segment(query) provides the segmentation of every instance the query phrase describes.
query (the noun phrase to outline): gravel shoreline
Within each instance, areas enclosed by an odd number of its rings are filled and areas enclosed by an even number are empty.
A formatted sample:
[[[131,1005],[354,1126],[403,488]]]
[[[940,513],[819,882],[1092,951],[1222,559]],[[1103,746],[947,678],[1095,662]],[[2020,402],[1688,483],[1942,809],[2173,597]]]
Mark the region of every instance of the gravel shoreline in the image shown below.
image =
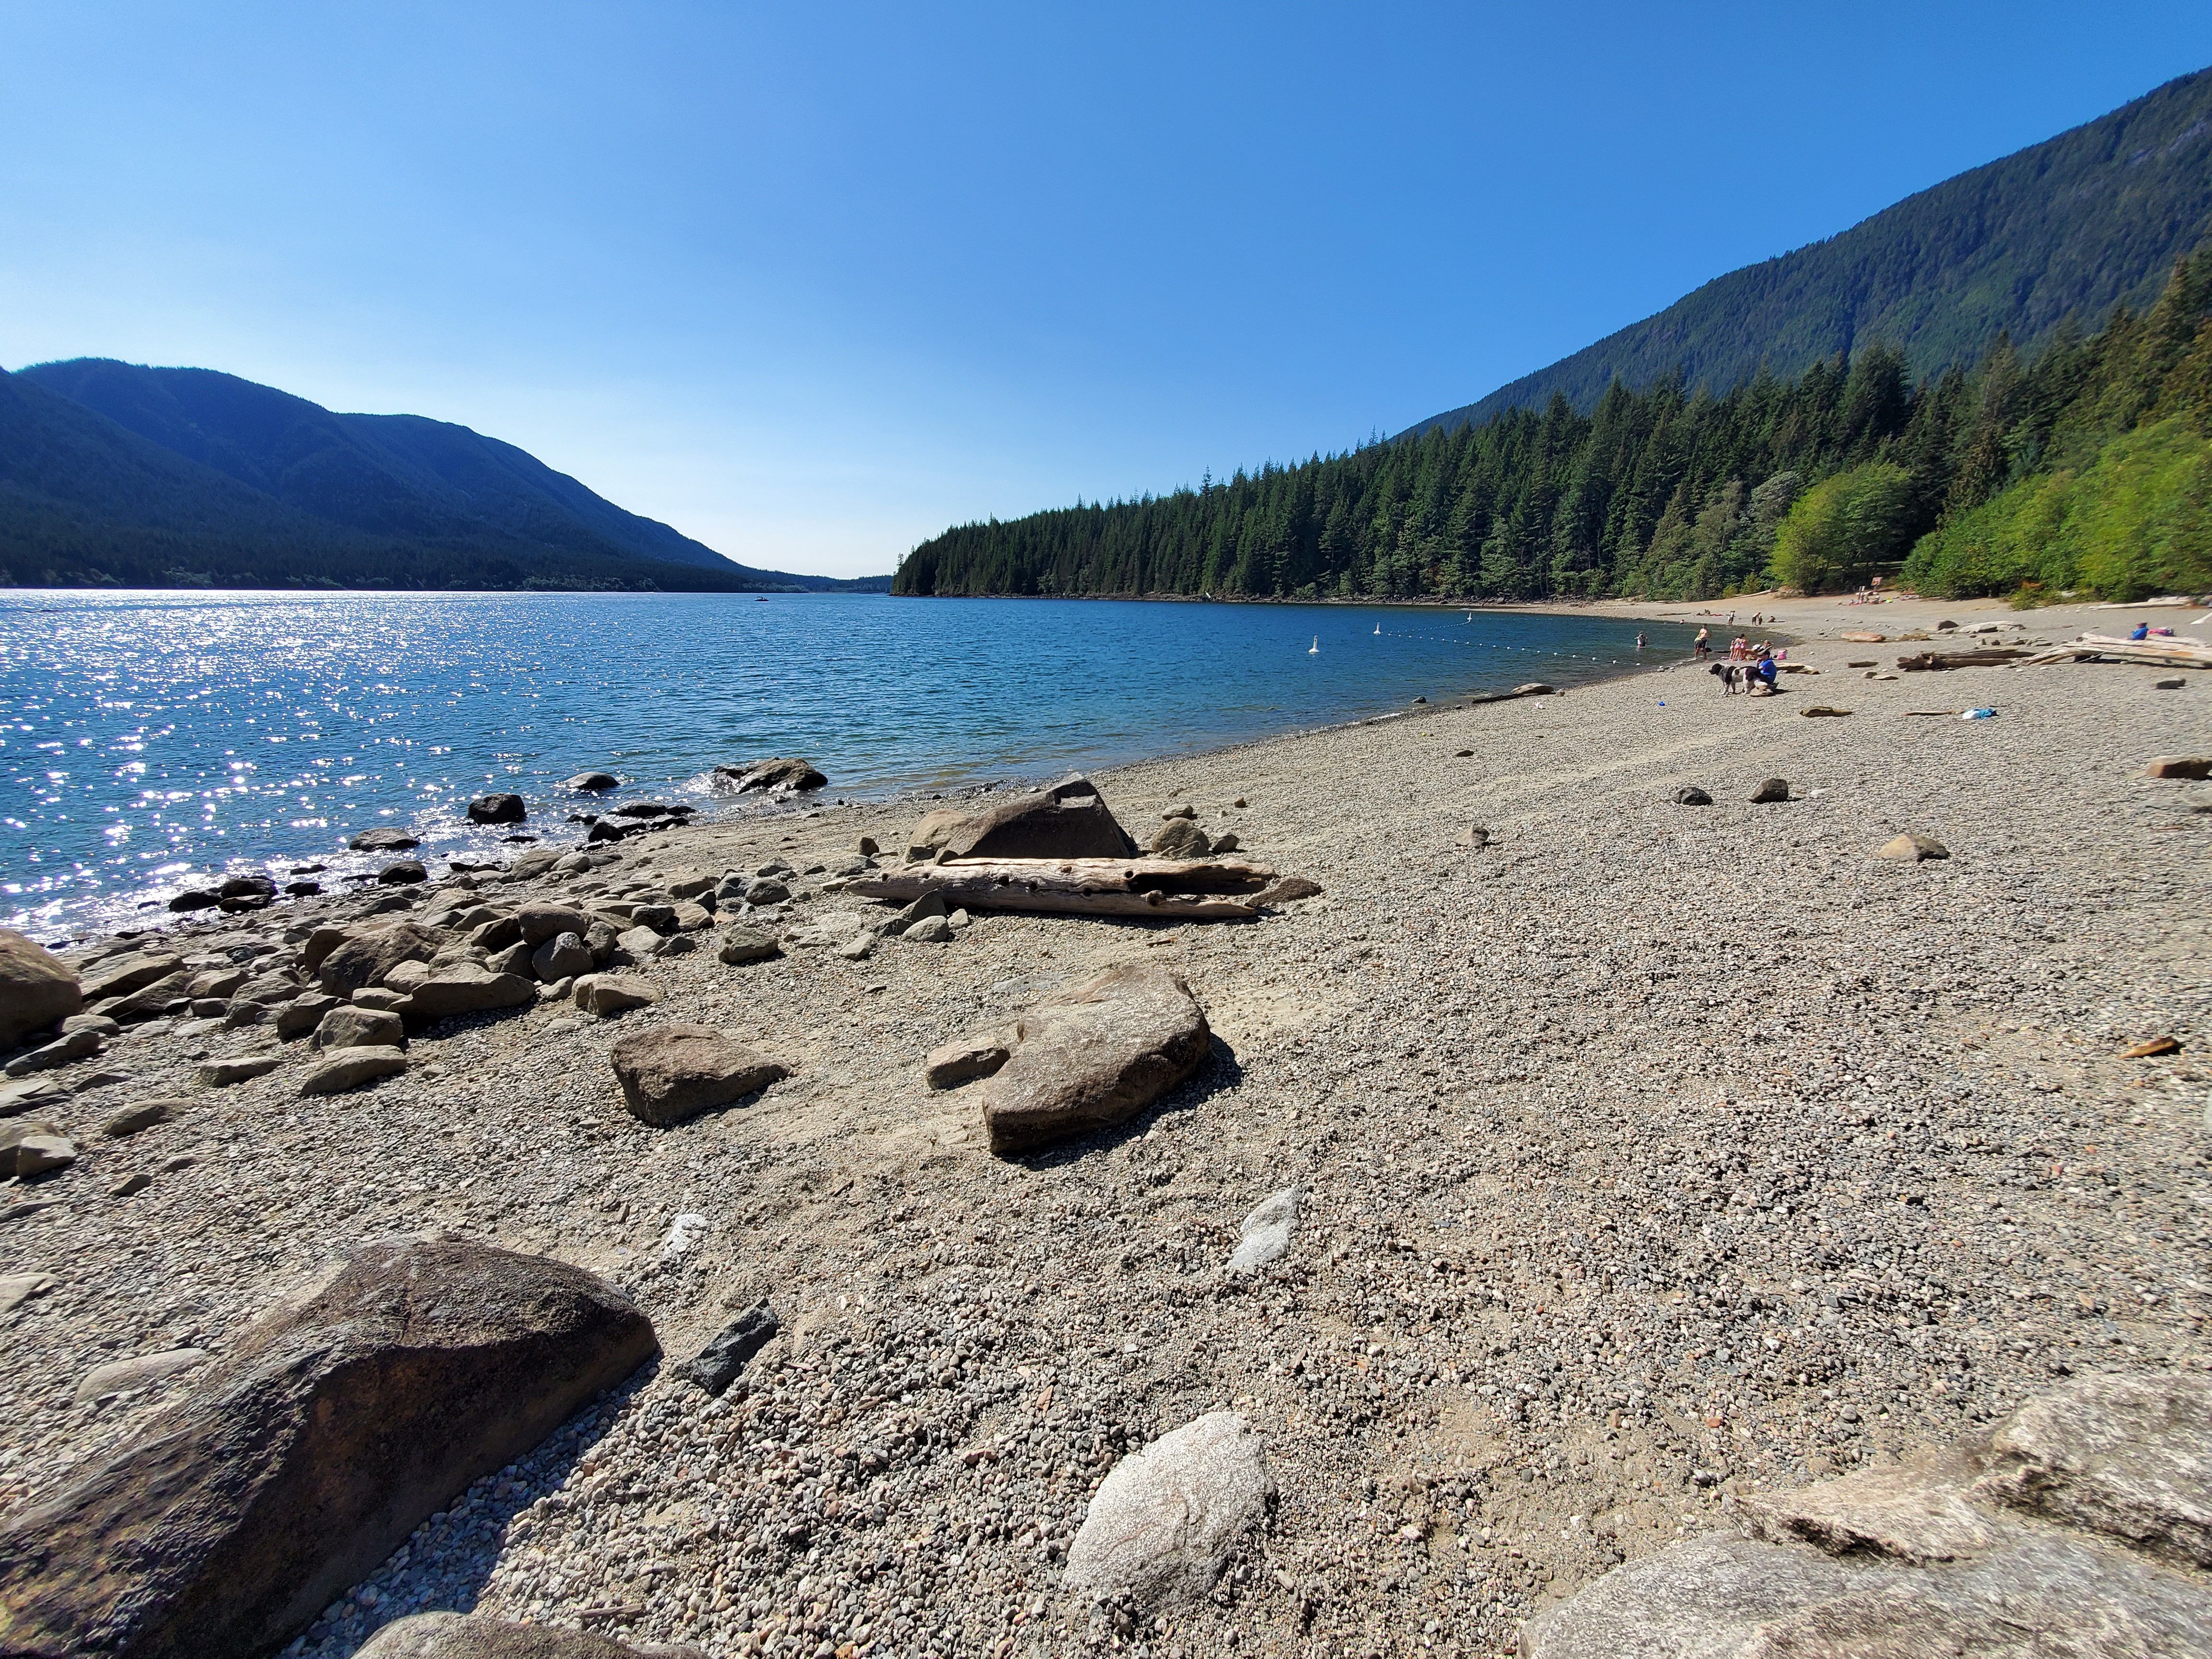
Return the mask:
[[[2212,753],[2212,678],[2111,665],[1865,678],[1900,650],[1832,636],[1932,621],[1933,606],[1795,611],[1785,696],[1731,699],[1688,665],[1524,701],[1436,709],[1098,775],[1108,804],[1141,837],[1177,802],[1326,894],[1248,924],[1179,927],[985,915],[945,945],[886,939],[860,961],[817,947],[732,968],[708,949],[647,963],[659,1006],[593,1021],[564,1003],[454,1019],[412,1040],[410,1071],[352,1094],[301,1098],[308,1054],[264,1027],[137,1026],[58,1077],[78,1162],[0,1197],[0,1272],[58,1281],[9,1310],[0,1501],[13,1510],[126,1437],[192,1376],[76,1403],[95,1364],[227,1341],[333,1255],[392,1234],[449,1230],[577,1262],[623,1285],[657,1326],[665,1358],[435,1519],[289,1651],[338,1658],[401,1613],[458,1607],[735,1654],[1054,1654],[1108,1643],[1155,1654],[1505,1652],[1529,1613],[1625,1560],[1728,1522],[1731,1501],[1971,1431],[2069,1371],[2205,1367],[2212,1190],[2205,1043],[2212,1042],[2204,787],[2143,777],[2153,755]],[[927,1089],[921,1057],[1096,968],[1139,959],[1184,974],[1216,1032],[1213,1061],[1136,1123],[1042,1154],[994,1159],[964,1091]],[[1095,1486],[1121,1454],[1216,1409],[1237,1410],[1262,1437],[1279,1496],[1210,1600],[1140,1622],[1062,1592],[1063,1556]],[[882,803],[696,825],[618,843],[613,864],[526,890],[560,896],[790,861],[798,924],[876,910],[821,884],[866,835],[896,850],[916,809]],[[660,1018],[722,1026],[791,1072],[750,1103],[658,1130],[626,1113],[605,1053],[626,1028]],[[726,1322],[765,1296],[783,1328],[719,1401],[672,1375]],[[176,935],[186,954],[221,955],[379,900],[311,900]],[[1247,1211],[1290,1185],[1306,1195],[1288,1254],[1249,1279],[1222,1271]],[[131,1101],[185,1097],[175,1120],[113,1141],[95,1126]],[[413,918],[523,892],[491,878],[415,893]],[[270,1053],[276,1070],[224,1089],[193,1083],[207,1060]],[[1892,864],[1872,854],[1901,831],[1936,836],[1948,860]],[[2055,639],[2112,619],[2085,610],[2021,618]],[[1973,703],[2002,710],[1981,723],[1905,714]],[[2124,1060],[2124,1047],[2170,1033],[2180,1054]],[[1747,803],[1768,776],[1790,781],[1787,804]]]

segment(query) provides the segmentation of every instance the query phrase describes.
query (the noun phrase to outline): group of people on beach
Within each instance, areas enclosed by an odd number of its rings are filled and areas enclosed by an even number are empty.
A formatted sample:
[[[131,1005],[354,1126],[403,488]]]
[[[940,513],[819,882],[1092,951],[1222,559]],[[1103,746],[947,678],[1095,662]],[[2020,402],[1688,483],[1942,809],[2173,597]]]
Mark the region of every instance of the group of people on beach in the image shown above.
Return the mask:
[[[1785,651],[1776,651],[1768,641],[1752,642],[1747,635],[1739,633],[1729,642],[1727,659],[1711,662],[1710,668],[1724,694],[1773,695]],[[1712,654],[1712,645],[1709,629],[1701,626],[1693,640],[1693,659],[1702,662]]]

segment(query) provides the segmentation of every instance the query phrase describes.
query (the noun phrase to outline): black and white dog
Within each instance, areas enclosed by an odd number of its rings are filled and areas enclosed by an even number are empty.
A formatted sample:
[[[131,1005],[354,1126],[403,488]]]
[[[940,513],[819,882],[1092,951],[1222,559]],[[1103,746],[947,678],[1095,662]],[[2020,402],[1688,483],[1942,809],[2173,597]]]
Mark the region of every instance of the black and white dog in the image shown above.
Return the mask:
[[[1718,681],[1723,695],[1734,695],[1741,690],[1747,672],[1739,664],[1723,660],[1717,660],[1711,664],[1709,671]]]

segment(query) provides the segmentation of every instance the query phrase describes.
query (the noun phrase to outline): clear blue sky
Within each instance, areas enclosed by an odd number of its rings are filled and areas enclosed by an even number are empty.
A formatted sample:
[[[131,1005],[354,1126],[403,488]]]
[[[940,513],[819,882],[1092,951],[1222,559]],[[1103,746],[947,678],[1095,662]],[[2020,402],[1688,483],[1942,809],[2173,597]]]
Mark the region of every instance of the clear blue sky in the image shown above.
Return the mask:
[[[0,365],[85,355],[224,368],[344,410],[414,412],[460,422],[521,445],[609,496],[751,563],[841,574],[878,572],[947,523],[1196,482],[1203,472],[1344,447],[1468,400],[1658,308],[1713,275],[1835,232],[1917,188],[2045,137],[2212,60],[2212,8],[2200,4],[1528,5],[307,4],[59,5],[0,0]]]

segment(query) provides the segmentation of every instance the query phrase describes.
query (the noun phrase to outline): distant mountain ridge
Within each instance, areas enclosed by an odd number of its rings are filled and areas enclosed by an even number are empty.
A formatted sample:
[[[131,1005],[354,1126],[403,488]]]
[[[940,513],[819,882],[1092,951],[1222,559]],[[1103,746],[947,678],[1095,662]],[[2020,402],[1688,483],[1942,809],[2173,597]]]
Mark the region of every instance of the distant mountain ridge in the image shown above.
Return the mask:
[[[887,586],[887,577],[852,582],[741,566],[666,525],[626,511],[515,447],[459,425],[419,416],[337,414],[301,398],[215,370],[141,367],[101,358],[39,364],[0,378],[0,563],[10,580],[362,586],[815,590]]]
[[[1765,370],[1787,380],[1818,361],[1876,342],[1897,347],[1917,374],[1975,360],[2004,332],[2025,352],[2041,343],[2071,317],[2092,330],[2118,304],[2148,309],[2172,264],[2212,228],[2212,69],[2172,81],[2099,118],[1919,192],[1826,240],[1717,278],[1654,315],[1468,404],[1423,420],[1401,436],[1481,422],[1508,408],[1543,406],[1555,392],[1587,414],[1616,377],[1635,391],[1680,374],[1686,389],[1723,392]]]

